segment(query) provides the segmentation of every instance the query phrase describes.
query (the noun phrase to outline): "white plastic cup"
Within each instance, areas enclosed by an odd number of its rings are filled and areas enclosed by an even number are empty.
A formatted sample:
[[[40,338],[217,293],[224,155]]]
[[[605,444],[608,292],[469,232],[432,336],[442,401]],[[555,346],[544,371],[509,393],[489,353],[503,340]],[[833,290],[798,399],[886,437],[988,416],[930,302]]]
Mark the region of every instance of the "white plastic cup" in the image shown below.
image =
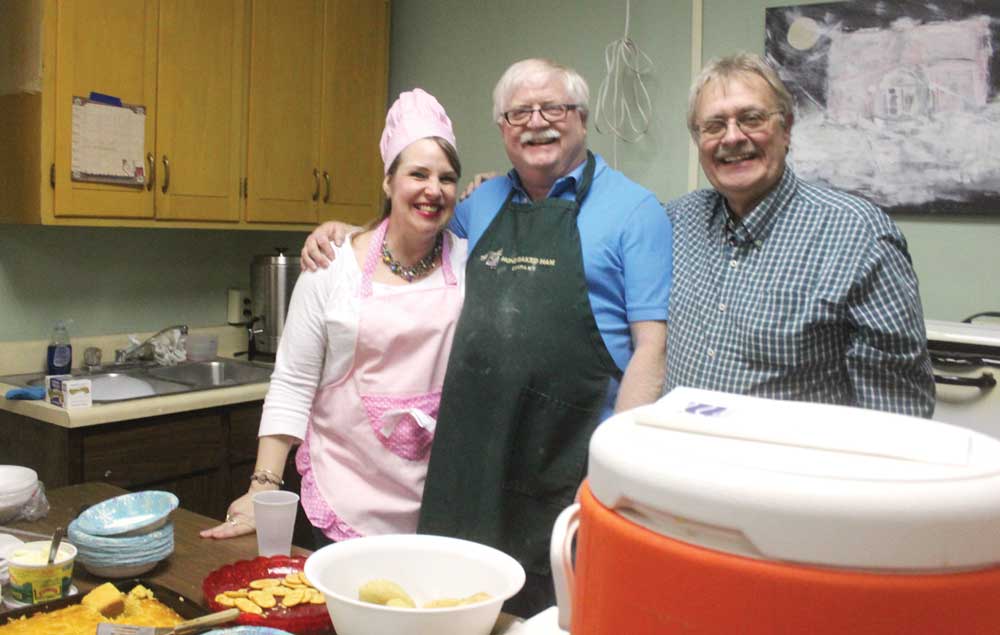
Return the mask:
[[[258,547],[259,556],[290,555],[294,527],[299,498],[296,493],[280,490],[257,492],[252,497],[254,510]]]

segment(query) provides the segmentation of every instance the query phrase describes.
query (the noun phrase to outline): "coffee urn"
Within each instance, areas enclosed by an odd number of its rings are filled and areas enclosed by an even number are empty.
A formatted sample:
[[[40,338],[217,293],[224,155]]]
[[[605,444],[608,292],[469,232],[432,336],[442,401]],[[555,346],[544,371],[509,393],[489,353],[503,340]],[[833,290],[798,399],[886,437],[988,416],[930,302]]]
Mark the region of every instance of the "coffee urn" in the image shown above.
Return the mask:
[[[284,324],[292,292],[300,270],[300,257],[285,255],[286,248],[275,248],[275,254],[254,256],[251,267],[251,284],[252,318],[248,325],[249,335],[249,354],[251,359],[255,357],[273,358],[277,350]]]

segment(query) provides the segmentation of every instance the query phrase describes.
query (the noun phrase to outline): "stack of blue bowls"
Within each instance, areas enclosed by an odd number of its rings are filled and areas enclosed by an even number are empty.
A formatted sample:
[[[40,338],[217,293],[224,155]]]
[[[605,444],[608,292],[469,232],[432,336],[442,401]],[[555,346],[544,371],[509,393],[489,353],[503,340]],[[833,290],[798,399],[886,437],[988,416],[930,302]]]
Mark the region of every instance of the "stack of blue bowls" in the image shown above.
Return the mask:
[[[168,492],[146,491],[119,496],[90,507],[70,523],[67,529],[67,538],[78,550],[77,561],[95,576],[109,578],[127,578],[145,573],[172,554],[174,549],[174,527],[168,516],[178,505],[178,497]]]

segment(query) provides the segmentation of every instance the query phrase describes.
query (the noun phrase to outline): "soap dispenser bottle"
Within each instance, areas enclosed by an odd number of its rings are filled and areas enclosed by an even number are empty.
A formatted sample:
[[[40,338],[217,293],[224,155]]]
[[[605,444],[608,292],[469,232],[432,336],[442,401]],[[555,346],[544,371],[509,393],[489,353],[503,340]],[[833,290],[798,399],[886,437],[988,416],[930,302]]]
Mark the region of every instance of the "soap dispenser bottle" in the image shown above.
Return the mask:
[[[68,328],[69,325],[67,321],[60,321],[55,324],[52,330],[51,340],[48,346],[47,355],[47,374],[54,375],[69,374],[72,366],[72,348],[69,337]]]

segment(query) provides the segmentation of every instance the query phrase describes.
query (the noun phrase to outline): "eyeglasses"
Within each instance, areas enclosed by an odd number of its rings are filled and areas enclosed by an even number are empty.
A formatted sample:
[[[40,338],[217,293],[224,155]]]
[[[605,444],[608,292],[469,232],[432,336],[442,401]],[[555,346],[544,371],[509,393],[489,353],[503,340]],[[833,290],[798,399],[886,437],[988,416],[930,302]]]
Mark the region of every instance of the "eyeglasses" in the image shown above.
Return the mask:
[[[527,124],[535,112],[539,112],[542,118],[549,123],[554,123],[565,119],[569,111],[578,110],[581,106],[577,104],[548,104],[535,108],[522,108],[514,109],[504,112],[503,116],[507,123],[514,126],[521,126]]]
[[[705,120],[696,127],[700,138],[704,140],[713,140],[723,137],[728,130],[730,120],[734,120],[738,128],[745,134],[751,134],[762,131],[772,116],[776,114],[783,114],[782,110],[767,111],[749,110],[735,117],[725,119],[721,118],[716,118]]]

